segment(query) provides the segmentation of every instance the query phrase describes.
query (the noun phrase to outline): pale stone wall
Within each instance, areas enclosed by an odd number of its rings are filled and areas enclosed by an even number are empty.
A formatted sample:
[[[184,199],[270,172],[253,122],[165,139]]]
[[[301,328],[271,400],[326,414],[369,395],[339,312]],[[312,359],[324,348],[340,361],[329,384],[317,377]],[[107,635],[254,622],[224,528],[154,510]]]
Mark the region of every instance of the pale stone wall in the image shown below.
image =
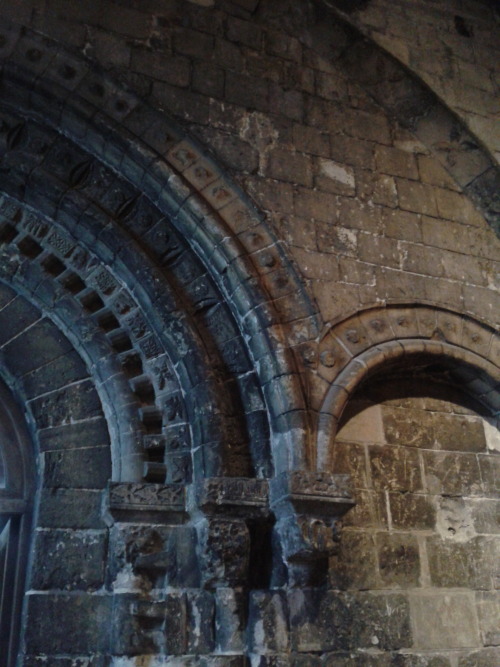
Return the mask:
[[[302,43],[304,36],[300,31],[300,2],[295,5],[296,20],[282,21],[287,12],[286,3],[276,3],[271,10],[246,3],[215,6],[210,10],[181,2],[97,4],[92,8],[50,1],[19,10],[17,17],[41,32],[85,53],[154,104],[176,117],[212,152],[267,216],[278,237],[291,252],[327,323],[360,306],[416,299],[436,302],[490,321],[498,310],[498,245],[480,214],[425,146],[407,131],[397,126],[341,68]],[[412,22],[433,41],[443,32],[432,8],[401,5],[395,12],[373,4],[361,13],[369,24],[370,12],[400,26],[400,34],[410,34]],[[431,61],[447,64],[424,46],[417,51]],[[486,50],[492,40],[478,31],[476,41]],[[496,140],[492,133],[480,137],[491,150]],[[441,95],[439,78],[427,81]],[[452,10],[440,10],[444,20],[451,20]],[[16,16],[16,8],[10,7],[4,14]]]
[[[356,487],[357,507],[346,517],[339,557],[331,571],[333,586],[348,591],[370,591],[374,597],[387,597],[387,606],[396,591],[404,591],[410,610],[410,638],[398,639],[410,653],[420,653],[431,664],[467,664],[472,651],[486,655],[497,642],[499,609],[498,584],[498,490],[488,457],[494,446],[488,439],[488,423],[460,404],[435,398],[389,398],[378,404],[385,390],[379,386],[354,400],[337,436],[335,469],[351,473]],[[366,647],[377,651],[390,649],[389,642],[375,635],[366,639]],[[389,395],[398,389],[392,384]],[[425,393],[416,383],[413,388]]]
[[[497,39],[500,22],[498,3],[478,0],[466,2],[457,0],[437,2],[415,2],[410,0],[394,3],[383,0],[375,0],[353,13],[345,16],[424,80],[467,124],[476,135],[495,155],[497,160],[500,156],[499,103],[499,48]]]

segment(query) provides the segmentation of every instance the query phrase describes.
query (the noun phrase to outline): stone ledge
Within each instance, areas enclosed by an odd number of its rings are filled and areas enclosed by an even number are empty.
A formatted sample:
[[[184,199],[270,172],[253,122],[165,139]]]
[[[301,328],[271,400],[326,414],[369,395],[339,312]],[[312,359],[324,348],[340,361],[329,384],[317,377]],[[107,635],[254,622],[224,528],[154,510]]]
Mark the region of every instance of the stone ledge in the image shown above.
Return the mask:
[[[296,511],[314,514],[320,516],[339,517],[354,505],[354,501],[351,496],[349,475],[334,474],[326,472],[318,472],[295,471],[290,473],[283,473],[271,482],[271,492],[272,504],[280,515],[283,504],[290,503]]]
[[[142,483],[124,483],[110,482],[104,493],[104,512],[110,523],[117,521],[131,522],[142,521],[148,522],[154,520],[162,523],[169,522],[179,523],[183,521],[186,515],[185,504],[185,486],[181,484],[169,484],[165,485]]]
[[[198,486],[196,493],[199,507],[209,514],[222,514],[226,513],[250,516],[255,515],[259,516],[268,514],[268,481],[263,479],[243,478],[239,477],[231,478],[221,478],[217,477],[203,480]]]

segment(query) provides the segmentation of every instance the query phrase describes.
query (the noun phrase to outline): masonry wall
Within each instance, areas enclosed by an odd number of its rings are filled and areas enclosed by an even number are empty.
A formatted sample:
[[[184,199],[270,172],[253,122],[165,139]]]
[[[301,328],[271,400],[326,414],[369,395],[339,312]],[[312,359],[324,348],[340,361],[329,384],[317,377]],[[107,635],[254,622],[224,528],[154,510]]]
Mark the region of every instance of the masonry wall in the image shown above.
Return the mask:
[[[468,125],[498,158],[499,134],[495,118],[498,113],[498,58],[497,54],[498,8],[494,2],[451,2],[443,3],[428,3],[400,2],[397,6],[383,2],[370,3],[348,17],[365,32],[426,81],[439,95]]]
[[[3,10],[7,14],[93,58],[134,90],[182,121],[189,133],[199,138],[266,215],[278,238],[288,247],[326,322],[332,322],[359,307],[390,301],[426,300],[491,320],[498,309],[497,282],[498,246],[484,220],[426,147],[407,131],[394,124],[357,83],[350,80],[336,60],[347,38],[332,24],[333,58],[328,60],[306,44],[308,21],[316,20],[327,29],[331,16],[316,18],[306,5],[280,3],[225,3],[207,9],[190,2],[97,4],[91,8],[74,5],[32,2]],[[411,21],[423,31],[435,15],[423,7],[402,5],[395,14],[373,5],[358,17],[359,23],[377,13],[391,16],[391,25],[386,30],[389,40],[393,23],[409,34]],[[473,47],[479,61],[492,40],[478,29],[474,37],[459,35],[449,9],[439,14],[441,23],[464,49]],[[493,9],[471,7],[466,20],[483,27],[487,16],[494,22]],[[463,53],[459,48],[448,57],[459,67]],[[438,29],[434,22],[426,34],[431,43]],[[495,129],[480,139],[495,144]],[[448,81],[444,71],[435,81]],[[490,57],[483,67],[493,67]]]
[[[497,73],[496,10],[487,2],[360,2],[356,11],[341,2],[127,0],[84,3],[30,0],[0,7],[0,54],[10,75],[26,63],[33,91],[51,68],[69,76],[84,61],[91,71],[72,90],[92,130],[54,125],[54,110],[72,95],[54,86],[44,109],[37,105],[28,132],[9,107],[1,121],[7,168],[26,179],[1,200],[1,243],[6,246],[0,300],[2,376],[25,406],[40,473],[20,664],[31,666],[186,665],[201,667],[332,667],[371,666],[494,667],[499,663],[498,430],[499,299]],[[324,475],[349,475],[355,505],[342,518],[322,505]],[[74,142],[68,188],[74,205],[60,218],[54,181],[67,179],[66,168],[42,147]],[[273,500],[275,477],[285,471],[319,475],[301,499]],[[179,222],[191,207],[232,259],[226,264],[202,247],[196,226]],[[139,146],[161,186],[141,191],[129,146]],[[329,500],[349,508],[346,477],[329,478]],[[235,199],[235,213],[224,211],[209,188],[218,179]],[[126,104],[136,95],[161,114],[128,115]],[[117,442],[141,442],[126,466]],[[43,227],[52,212],[63,231],[55,240]],[[178,200],[168,215],[159,210],[170,188]],[[190,338],[170,323],[176,318],[196,333]],[[213,278],[216,262],[234,283]],[[248,310],[242,315],[235,305],[240,290]],[[93,237],[78,216],[88,210]],[[174,170],[161,182],[164,163]],[[207,199],[193,205],[191,191]],[[182,255],[175,235],[183,229]],[[97,155],[101,171],[90,171]],[[261,330],[250,329],[258,314]]]
[[[421,664],[474,664],[496,659],[498,605],[497,578],[498,491],[494,475],[489,467],[489,454],[498,449],[498,438],[489,423],[461,404],[437,398],[442,388],[427,398],[417,397],[427,392],[414,381],[412,398],[407,384],[404,398],[394,398],[395,387],[365,389],[362,396],[352,401],[351,410],[337,436],[335,468],[353,475],[358,505],[345,519],[340,553],[331,571],[332,586],[366,600],[390,610],[386,623],[378,628],[380,634],[367,632],[364,638],[365,648],[376,652],[405,647],[410,654],[420,654]],[[402,608],[406,606],[407,626],[401,623]],[[379,402],[385,392],[388,398]]]

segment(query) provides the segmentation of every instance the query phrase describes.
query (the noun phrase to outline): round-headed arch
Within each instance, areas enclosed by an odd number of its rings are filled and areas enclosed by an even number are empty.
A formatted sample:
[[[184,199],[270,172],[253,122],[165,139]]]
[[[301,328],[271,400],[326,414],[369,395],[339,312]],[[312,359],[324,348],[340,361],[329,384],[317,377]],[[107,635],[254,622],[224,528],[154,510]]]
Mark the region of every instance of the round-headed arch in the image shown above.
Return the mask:
[[[349,400],[364,382],[376,376],[424,362],[440,361],[449,371],[451,381],[484,405],[489,414],[498,416],[500,400],[498,389],[500,378],[500,337],[492,328],[469,317],[448,310],[422,305],[401,305],[363,311],[335,325],[323,339],[320,345],[320,374],[329,384],[318,415],[318,426],[314,466],[326,470],[331,463],[335,437],[342,414]]]
[[[205,405],[198,409],[198,430],[203,446],[212,440],[213,448],[197,447],[201,469],[228,473],[220,448],[229,445],[237,461],[242,444],[238,429],[254,439],[250,447],[261,458],[252,462],[255,473],[269,475],[272,465],[267,453],[270,426],[275,465],[286,468],[304,450],[297,422],[305,418],[305,406],[295,360],[287,348],[283,326],[317,335],[317,313],[286,254],[252,204],[208,155],[165,115],[149,107],[82,58],[65,52],[54,44],[26,31],[8,30],[2,51],[2,149],[5,174],[3,189],[10,199],[55,224],[61,236],[65,231],[87,250],[92,246],[112,271],[104,272],[133,275],[134,296],[169,348],[173,369],[179,380],[181,397],[194,396],[201,379],[192,375],[205,375]],[[252,397],[245,424],[237,426],[239,408],[234,403],[234,395]],[[231,474],[252,474],[252,467],[235,465]],[[183,360],[198,354],[201,363],[186,368]],[[218,445],[213,434],[221,420],[225,424]],[[186,330],[193,343],[179,353],[186,338]],[[116,247],[117,231],[124,236],[121,248]]]

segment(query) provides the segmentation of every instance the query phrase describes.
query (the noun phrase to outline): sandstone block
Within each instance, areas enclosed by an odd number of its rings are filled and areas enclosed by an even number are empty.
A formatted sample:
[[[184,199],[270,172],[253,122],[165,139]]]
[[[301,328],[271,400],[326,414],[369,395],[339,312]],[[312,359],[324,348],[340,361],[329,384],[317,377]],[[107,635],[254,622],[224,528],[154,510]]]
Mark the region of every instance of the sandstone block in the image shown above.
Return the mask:
[[[435,201],[434,188],[425,184],[398,178],[396,182],[399,198],[400,207],[404,210],[428,215],[437,217],[438,213],[437,205]]]
[[[62,530],[39,531],[36,536],[35,551],[36,555],[32,574],[31,585],[35,590],[83,590],[90,591],[99,589],[104,581],[104,567],[107,542],[105,533]]]
[[[392,534],[377,533],[376,540],[380,575],[383,585],[388,588],[395,587],[404,588],[418,586],[420,573],[420,561],[418,545],[415,536],[408,534]]]
[[[432,583],[436,586],[449,588],[454,587],[464,587],[474,589],[491,589],[493,585],[493,574],[497,568],[498,548],[495,548],[495,543],[491,538],[477,537],[461,542],[456,542],[453,538],[445,539],[438,537],[432,537],[427,540],[427,548],[430,572]]]
[[[392,491],[407,491],[414,492],[422,489],[422,483],[420,475],[420,471],[418,455],[417,451],[409,448],[395,447],[389,446],[372,446],[369,450],[369,455],[372,474],[372,478],[375,489],[381,490],[386,488]]]
[[[468,592],[461,593],[451,592],[442,593],[428,592],[420,592],[410,596],[410,604],[415,647],[422,649],[438,649],[444,645],[450,648],[455,648],[479,646],[479,629],[473,594]]]
[[[424,451],[423,457],[425,472],[425,478],[428,490],[432,493],[441,494],[464,495],[479,495],[482,491],[482,479],[477,457],[473,454],[457,453],[447,453]]]

